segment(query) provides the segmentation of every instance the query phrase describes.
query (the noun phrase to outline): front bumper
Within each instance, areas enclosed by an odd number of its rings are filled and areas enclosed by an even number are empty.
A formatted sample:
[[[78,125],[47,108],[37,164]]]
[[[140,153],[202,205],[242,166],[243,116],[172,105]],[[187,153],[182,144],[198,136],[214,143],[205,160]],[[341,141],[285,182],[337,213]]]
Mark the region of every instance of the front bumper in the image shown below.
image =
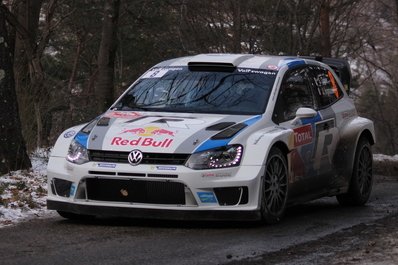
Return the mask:
[[[235,221],[256,221],[261,220],[261,215],[259,211],[245,211],[241,210],[237,211],[227,210],[219,211],[221,210],[181,210],[159,209],[135,208],[112,206],[89,205],[51,200],[50,199],[46,201],[48,209],[67,212],[84,215],[88,215],[106,217],[124,217],[142,219],[182,220],[209,221],[218,221],[222,220]]]
[[[138,218],[188,220],[260,220],[259,207],[259,195],[261,176],[264,169],[260,166],[243,166],[227,169],[211,170],[194,170],[181,166],[157,166],[141,165],[133,168],[129,165],[116,163],[109,167],[105,167],[100,163],[87,163],[83,165],[75,165],[68,162],[63,157],[51,157],[48,166],[48,209],[86,215],[131,217]]]

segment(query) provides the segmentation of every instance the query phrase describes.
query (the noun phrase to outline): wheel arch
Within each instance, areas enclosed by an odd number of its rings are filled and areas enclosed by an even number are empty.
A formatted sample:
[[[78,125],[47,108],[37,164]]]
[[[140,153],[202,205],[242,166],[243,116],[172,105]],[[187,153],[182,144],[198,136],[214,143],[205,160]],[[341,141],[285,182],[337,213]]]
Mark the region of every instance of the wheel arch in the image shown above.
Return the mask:
[[[340,142],[334,156],[334,162],[336,166],[337,174],[341,176],[344,181],[344,186],[342,191],[347,190],[351,180],[354,164],[356,150],[359,142],[361,138],[365,138],[369,141],[370,145],[374,145],[376,141],[373,122],[367,119],[361,117],[357,117],[349,122],[341,132],[340,137]]]
[[[374,136],[370,131],[369,129],[364,129],[359,135],[359,136],[356,142],[356,147],[359,142],[361,138],[365,138],[369,141],[370,145],[374,145],[376,142]]]

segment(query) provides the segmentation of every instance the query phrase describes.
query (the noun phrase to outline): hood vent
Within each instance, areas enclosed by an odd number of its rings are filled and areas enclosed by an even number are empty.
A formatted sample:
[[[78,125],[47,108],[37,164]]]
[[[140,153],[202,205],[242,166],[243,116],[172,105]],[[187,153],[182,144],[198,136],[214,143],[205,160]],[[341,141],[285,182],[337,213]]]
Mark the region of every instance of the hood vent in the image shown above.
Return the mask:
[[[248,126],[247,125],[243,123],[239,123],[239,124],[234,125],[224,130],[210,138],[213,140],[227,139],[232,137],[237,134],[240,130],[241,130]]]
[[[109,124],[110,118],[106,117],[102,117],[97,123],[97,126],[109,126]]]
[[[222,123],[218,123],[210,126],[205,129],[208,131],[219,131],[231,126],[235,124],[235,122],[220,122]]]

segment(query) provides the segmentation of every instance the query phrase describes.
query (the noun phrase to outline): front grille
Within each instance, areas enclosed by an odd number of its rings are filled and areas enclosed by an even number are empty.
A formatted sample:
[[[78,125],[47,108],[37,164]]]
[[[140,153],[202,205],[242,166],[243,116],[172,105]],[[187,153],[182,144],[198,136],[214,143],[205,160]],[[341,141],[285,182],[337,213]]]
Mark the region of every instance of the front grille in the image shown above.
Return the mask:
[[[190,154],[181,154],[159,153],[143,153],[143,161],[139,164],[145,164],[168,165],[184,165]],[[89,150],[89,157],[90,161],[99,162],[123,163],[128,163],[128,158],[129,152],[108,151],[96,150]]]
[[[96,178],[86,178],[87,197],[90,200],[121,202],[146,203],[151,204],[162,204],[185,205],[185,199],[184,184],[176,182],[148,181],[138,180],[107,179]]]

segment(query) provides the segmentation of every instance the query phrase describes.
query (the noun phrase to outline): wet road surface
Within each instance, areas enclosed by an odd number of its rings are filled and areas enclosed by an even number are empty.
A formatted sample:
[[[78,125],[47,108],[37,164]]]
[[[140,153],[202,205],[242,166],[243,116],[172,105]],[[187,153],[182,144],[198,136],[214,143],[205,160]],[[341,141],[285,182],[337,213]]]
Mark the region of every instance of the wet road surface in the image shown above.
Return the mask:
[[[69,221],[59,217],[33,220],[11,227],[0,229],[0,264],[52,264],[207,264],[223,264],[261,255],[315,240],[362,223],[367,224],[396,213],[398,208],[398,182],[396,178],[378,177],[370,201],[365,207],[340,207],[335,198],[326,198],[290,208],[283,222],[277,225],[269,226],[258,223],[194,222],[118,220],[99,220],[86,223]]]

